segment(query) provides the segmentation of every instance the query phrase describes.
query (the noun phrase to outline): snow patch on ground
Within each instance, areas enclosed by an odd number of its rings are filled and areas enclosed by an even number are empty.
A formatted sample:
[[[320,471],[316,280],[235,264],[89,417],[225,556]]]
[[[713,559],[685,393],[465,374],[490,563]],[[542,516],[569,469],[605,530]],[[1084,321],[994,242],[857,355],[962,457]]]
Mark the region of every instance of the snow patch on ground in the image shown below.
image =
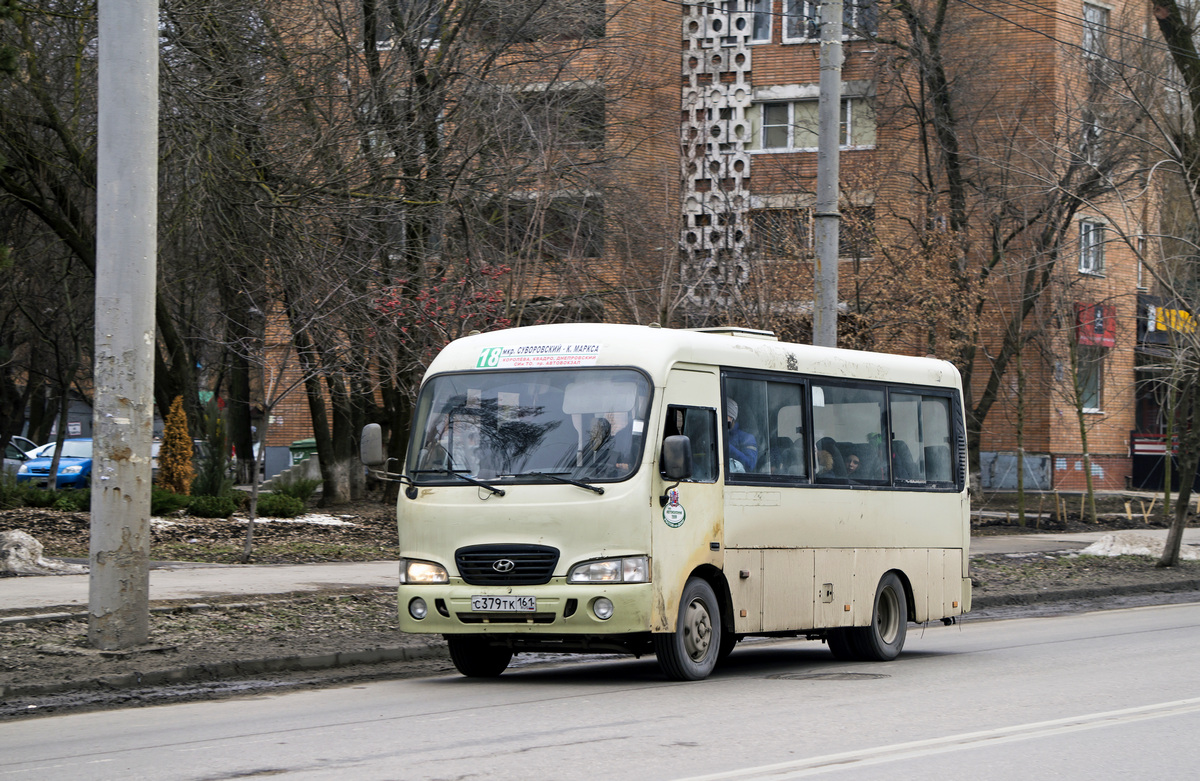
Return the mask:
[[[356,525],[345,519],[355,516],[334,516],[326,514],[315,513],[289,518],[257,517],[255,523],[282,523],[305,524],[328,526],[353,526]],[[152,526],[168,526],[181,525],[180,522],[161,517],[155,516],[150,519]],[[242,515],[235,515],[234,519],[244,522],[248,519]]]
[[[1078,552],[1082,555],[1108,556],[1137,555],[1158,557],[1162,555],[1166,540],[1140,533],[1124,531],[1105,535],[1094,543]],[[1185,544],[1181,546],[1180,558],[1186,560],[1200,560],[1200,546]]]

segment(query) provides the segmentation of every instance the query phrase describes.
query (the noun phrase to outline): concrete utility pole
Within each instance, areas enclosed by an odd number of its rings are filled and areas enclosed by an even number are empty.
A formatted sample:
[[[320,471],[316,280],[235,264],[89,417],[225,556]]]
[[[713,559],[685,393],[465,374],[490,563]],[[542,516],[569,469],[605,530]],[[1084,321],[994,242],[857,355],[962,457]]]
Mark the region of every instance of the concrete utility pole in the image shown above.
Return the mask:
[[[89,642],[97,648],[111,650],[145,644],[149,633],[149,531],[156,279],[158,83],[158,0],[103,0],[99,6],[99,75],[97,237],[94,392],[94,448],[89,595]]]
[[[833,347],[837,346],[838,265],[840,213],[839,208],[839,192],[842,44],[843,0],[830,0],[820,4],[820,69],[818,119],[818,166],[814,229],[815,251],[813,331],[813,345]]]

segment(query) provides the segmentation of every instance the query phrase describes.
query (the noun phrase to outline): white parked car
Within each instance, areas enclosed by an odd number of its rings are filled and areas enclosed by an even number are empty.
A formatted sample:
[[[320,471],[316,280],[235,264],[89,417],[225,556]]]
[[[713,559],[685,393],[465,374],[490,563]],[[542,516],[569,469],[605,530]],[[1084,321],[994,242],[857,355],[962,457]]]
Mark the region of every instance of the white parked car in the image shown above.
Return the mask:
[[[22,463],[32,457],[30,453],[37,449],[37,445],[25,437],[14,435],[10,439],[5,451],[3,461],[3,469],[5,473],[15,474]]]

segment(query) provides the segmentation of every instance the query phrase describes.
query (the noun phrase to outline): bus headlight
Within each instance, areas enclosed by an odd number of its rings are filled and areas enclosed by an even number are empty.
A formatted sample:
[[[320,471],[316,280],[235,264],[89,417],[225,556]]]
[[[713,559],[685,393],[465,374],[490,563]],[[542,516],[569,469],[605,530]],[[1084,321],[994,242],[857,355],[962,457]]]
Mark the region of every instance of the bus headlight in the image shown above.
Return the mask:
[[[612,601],[604,597],[599,597],[593,602],[592,609],[597,618],[604,620],[611,618],[614,612],[614,607]]]
[[[401,584],[443,584],[448,582],[448,574],[445,568],[438,564],[426,561],[405,559],[400,559],[400,567],[399,580]]]
[[[417,620],[421,620],[426,617],[428,610],[426,602],[421,597],[417,597],[409,602],[409,612],[412,617]]]
[[[649,556],[635,556],[586,562],[577,565],[571,569],[567,579],[568,583],[582,584],[607,583],[645,583],[650,581]]]

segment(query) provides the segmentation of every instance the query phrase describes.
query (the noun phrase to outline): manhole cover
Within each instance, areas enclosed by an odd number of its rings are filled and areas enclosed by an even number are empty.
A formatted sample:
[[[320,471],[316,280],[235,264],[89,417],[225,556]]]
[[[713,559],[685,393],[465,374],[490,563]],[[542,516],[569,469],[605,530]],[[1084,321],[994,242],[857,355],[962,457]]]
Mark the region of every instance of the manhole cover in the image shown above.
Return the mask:
[[[869,673],[837,672],[835,673],[797,673],[769,675],[767,679],[784,680],[825,680],[832,681],[882,679],[891,677],[885,674]]]

